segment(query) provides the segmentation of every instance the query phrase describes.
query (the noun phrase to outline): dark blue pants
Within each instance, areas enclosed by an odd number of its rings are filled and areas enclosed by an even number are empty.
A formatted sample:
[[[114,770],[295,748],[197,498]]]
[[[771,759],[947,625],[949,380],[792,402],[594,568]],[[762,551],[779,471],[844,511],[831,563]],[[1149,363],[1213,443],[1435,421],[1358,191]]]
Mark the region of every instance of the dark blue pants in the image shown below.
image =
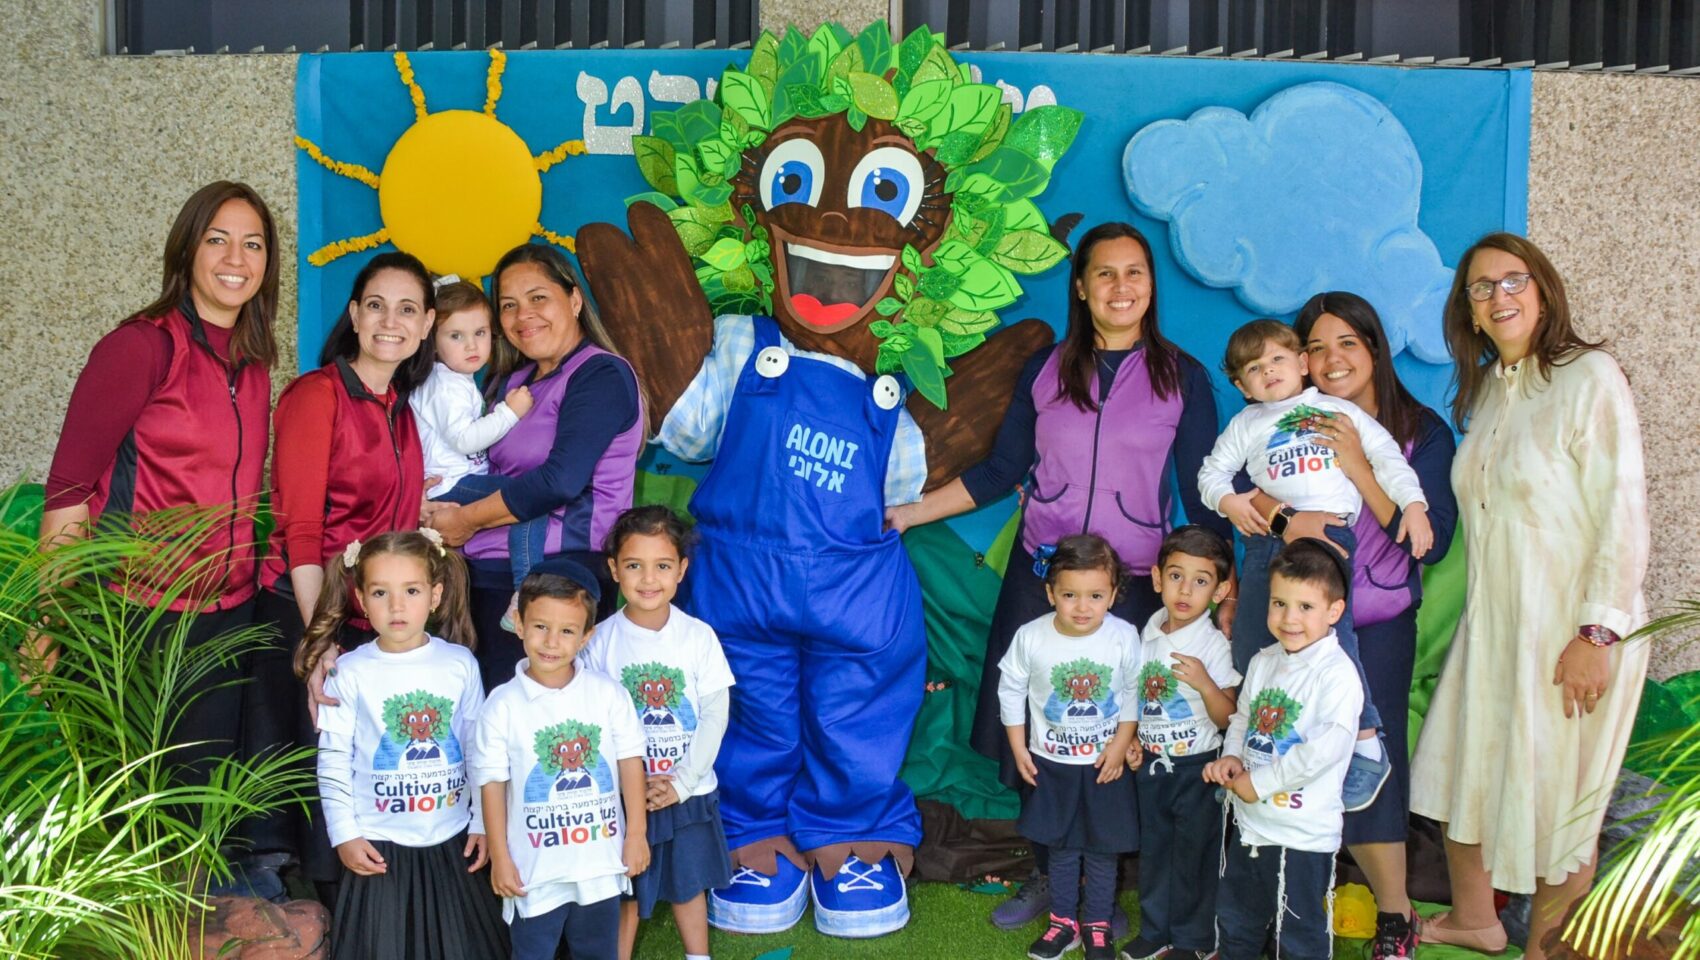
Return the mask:
[[[531,568],[543,560],[546,554],[546,541],[550,516],[546,514],[531,520],[517,522],[508,526],[509,556],[513,574],[513,584],[516,591]],[[493,493],[500,493],[515,478],[484,474],[468,474],[460,479],[449,492],[432,498],[433,501],[454,503],[463,505],[476,502]]]
[[[1076,919],[1081,923],[1109,923],[1117,888],[1119,854],[1091,852],[1073,848],[1053,847],[1049,849],[1049,876],[1052,895],[1052,913],[1060,917]]]
[[[1140,823],[1141,848],[1138,865],[1138,884],[1142,939],[1158,944],[1168,944],[1181,951],[1209,951],[1215,947],[1216,899],[1223,824],[1223,805],[1213,797],[1215,786],[1203,780],[1202,769],[1217,756],[1214,752],[1181,760],[1162,770],[1149,753],[1135,777]]]
[[[1350,845],[1365,843],[1403,843],[1407,840],[1410,786],[1409,701],[1414,668],[1417,608],[1412,607],[1387,621],[1357,628],[1357,639],[1364,672],[1375,700],[1381,707],[1385,742],[1392,769],[1388,780],[1372,805],[1361,811],[1345,814],[1343,843]]]
[[[566,904],[544,914],[530,918],[515,917],[510,927],[513,960],[554,960],[561,945],[566,944],[573,960],[617,960],[621,897],[616,896],[589,904]]]
[[[1280,538],[1268,535],[1242,537],[1244,551],[1239,576],[1238,601],[1231,638],[1234,668],[1244,675],[1253,655],[1275,641],[1267,622],[1270,594],[1269,566],[1285,544]],[[1334,628],[1340,645],[1356,666],[1363,686],[1364,699],[1358,729],[1381,729],[1383,724],[1359,658],[1358,642],[1353,626],[1349,600],[1346,611]],[[1356,550],[1356,537],[1350,526],[1327,527],[1329,537],[1353,555]]]
[[[1275,846],[1247,847],[1234,838],[1228,841],[1227,865],[1219,886],[1217,909],[1221,960],[1259,960],[1273,928],[1277,955],[1288,960],[1331,960],[1333,943],[1327,899],[1333,884],[1334,853],[1307,852]]]

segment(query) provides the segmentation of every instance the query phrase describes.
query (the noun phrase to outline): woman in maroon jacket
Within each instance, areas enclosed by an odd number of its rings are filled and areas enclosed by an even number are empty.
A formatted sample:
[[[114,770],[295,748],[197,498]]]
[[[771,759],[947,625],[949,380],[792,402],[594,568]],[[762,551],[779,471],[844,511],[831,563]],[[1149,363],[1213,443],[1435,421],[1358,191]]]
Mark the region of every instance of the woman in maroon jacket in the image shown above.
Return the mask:
[[[392,251],[373,257],[356,277],[348,306],[330,333],[320,355],[321,367],[297,378],[280,396],[274,417],[273,506],[276,522],[262,569],[257,619],[278,626],[276,645],[256,659],[244,713],[244,737],[247,753],[317,742],[293,668],[294,651],[319,598],[326,562],[337,562],[349,543],[390,531],[417,529],[424,485],[423,454],[406,395],[431,371],[432,352],[428,345],[434,319],[433,285],[423,265],[412,255]],[[339,865],[325,838],[321,817],[310,833],[302,833],[299,818],[285,810],[247,828],[255,853],[298,854],[310,879],[326,883],[336,880]],[[364,621],[355,621],[341,641],[351,646],[370,638]]]
[[[186,635],[191,649],[210,638],[251,623],[256,587],[255,511],[261,491],[268,432],[271,372],[277,353],[272,331],[279,286],[274,221],[264,201],[246,184],[221,180],[199,189],[181,208],[167,236],[161,292],[157,299],[96,343],[73,391],[49,474],[41,532],[43,550],[86,535],[94,528],[130,525],[157,511],[205,505],[221,514],[210,534],[173,570],[149,571],[114,587],[136,603],[157,606],[162,587],[195,564],[202,573],[170,606],[158,629],[171,630],[186,611],[197,614]],[[230,741],[211,739],[238,728],[242,699],[238,669],[213,668],[189,696],[168,740],[187,743],[173,758],[188,765],[189,779],[204,781],[212,764],[233,752]],[[58,652],[43,649],[47,669]]]

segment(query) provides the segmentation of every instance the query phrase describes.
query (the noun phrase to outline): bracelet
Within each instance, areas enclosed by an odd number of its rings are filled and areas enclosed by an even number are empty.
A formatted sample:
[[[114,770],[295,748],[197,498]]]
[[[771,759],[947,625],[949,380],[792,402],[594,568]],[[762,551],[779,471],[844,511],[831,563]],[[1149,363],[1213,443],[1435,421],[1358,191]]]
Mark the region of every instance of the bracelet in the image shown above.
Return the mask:
[[[1619,642],[1621,638],[1613,631],[1601,625],[1589,624],[1579,628],[1577,635],[1596,647],[1608,648]]]

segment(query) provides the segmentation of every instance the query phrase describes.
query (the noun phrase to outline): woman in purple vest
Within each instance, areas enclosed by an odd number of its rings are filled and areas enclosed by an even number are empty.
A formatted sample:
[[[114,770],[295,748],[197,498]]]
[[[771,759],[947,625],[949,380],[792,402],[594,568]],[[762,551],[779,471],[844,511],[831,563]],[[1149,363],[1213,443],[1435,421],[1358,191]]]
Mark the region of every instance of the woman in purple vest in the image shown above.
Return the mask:
[[[1024,369],[990,457],[916,503],[891,509],[888,520],[897,530],[955,515],[1000,498],[1018,484],[1029,482],[1019,548],[1012,551],[992,620],[984,664],[996,664],[1006,652],[1018,627],[1050,611],[1038,555],[1066,535],[1090,532],[1106,538],[1132,571],[1150,570],[1170,523],[1175,477],[1187,518],[1231,538],[1231,527],[1200,501],[1195,477],[1218,432],[1217,409],[1207,371],[1160,334],[1150,243],[1133,225],[1111,221],[1086,232],[1073,255],[1067,331],[1062,342],[1035,353]],[[997,670],[985,669],[971,740],[977,750],[1000,761],[1002,780],[1013,789],[1020,788],[998,712]],[[1038,848],[1039,874],[992,915],[999,927],[1018,928],[1049,909],[1050,896],[1044,882],[1046,851]],[[1134,587],[1121,592],[1111,612],[1140,628],[1162,604],[1156,591]]]
[[[641,399],[635,374],[625,360],[618,356],[592,308],[586,303],[574,269],[558,250],[545,244],[524,244],[508,252],[495,266],[493,295],[501,324],[486,392],[495,398],[522,384],[531,389],[534,408],[487,452],[493,475],[515,478],[500,491],[469,505],[437,504],[429,522],[452,544],[464,544],[472,576],[472,617],[480,641],[477,652],[487,690],[510,679],[523,652],[519,639],[500,625],[514,595],[505,526],[548,515],[547,555],[567,555],[602,579],[600,619],[612,613],[617,593],[598,547],[617,516],[632,505],[636,463],[645,439]]]
[[[1340,419],[1324,429],[1342,464],[1363,495],[1365,504],[1355,528],[1358,546],[1351,589],[1352,614],[1364,671],[1373,698],[1380,707],[1393,770],[1372,806],[1345,816],[1344,841],[1367,877],[1378,904],[1377,932],[1371,948],[1374,960],[1413,957],[1417,943],[1412,908],[1406,892],[1406,841],[1409,805],[1408,709],[1416,646],[1416,618],[1421,599],[1421,565],[1436,563],[1446,555],[1455,529],[1458,506],[1449,480],[1456,442],[1440,415],[1420,404],[1399,381],[1377,311],[1361,297],[1344,291],[1314,295],[1302,308],[1294,325],[1308,352],[1312,382],[1323,393],[1353,402],[1375,418],[1392,434],[1417,473],[1428,501],[1435,542],[1421,558],[1413,558],[1408,547],[1393,540],[1401,519],[1398,508],[1377,485],[1351,422]],[[1284,540],[1323,536],[1323,527],[1344,523],[1336,516],[1319,512],[1298,512],[1289,521]],[[1275,509],[1275,500],[1259,493],[1254,502],[1263,517]]]

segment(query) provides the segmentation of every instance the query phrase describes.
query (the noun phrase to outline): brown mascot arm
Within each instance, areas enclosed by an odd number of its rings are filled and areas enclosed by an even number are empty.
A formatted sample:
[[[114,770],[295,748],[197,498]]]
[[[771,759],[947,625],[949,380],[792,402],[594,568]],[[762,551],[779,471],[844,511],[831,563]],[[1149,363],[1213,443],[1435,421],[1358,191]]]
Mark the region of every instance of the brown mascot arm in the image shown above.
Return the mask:
[[[633,366],[645,396],[650,430],[656,431],[670,409],[696,375],[713,342],[713,315],[688,256],[668,215],[653,204],[636,201],[628,209],[629,237],[614,224],[588,223],[576,234],[577,252],[602,319],[617,349]]]
[[[928,471],[925,489],[930,491],[944,485],[987,456],[1012,397],[1022,367],[1035,352],[1055,341],[1052,329],[1039,319],[1027,319],[996,332],[982,345],[950,362],[954,372],[947,382],[949,408],[942,411],[916,392],[909,397],[907,407],[925,436]]]

